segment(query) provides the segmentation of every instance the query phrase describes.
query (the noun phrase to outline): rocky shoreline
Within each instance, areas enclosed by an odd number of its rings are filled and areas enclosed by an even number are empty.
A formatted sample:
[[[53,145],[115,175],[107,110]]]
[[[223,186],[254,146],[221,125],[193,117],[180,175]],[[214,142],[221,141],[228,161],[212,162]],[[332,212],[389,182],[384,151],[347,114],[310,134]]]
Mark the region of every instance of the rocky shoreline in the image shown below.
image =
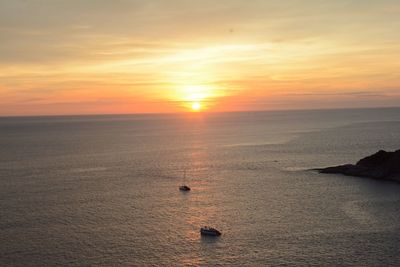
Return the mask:
[[[366,157],[360,160],[355,164],[348,164],[336,166],[314,169],[321,173],[326,173],[341,174],[349,176],[365,177],[377,179],[382,180],[391,180],[395,181],[400,182],[400,149],[393,152],[389,152],[381,150],[376,153],[372,155]]]

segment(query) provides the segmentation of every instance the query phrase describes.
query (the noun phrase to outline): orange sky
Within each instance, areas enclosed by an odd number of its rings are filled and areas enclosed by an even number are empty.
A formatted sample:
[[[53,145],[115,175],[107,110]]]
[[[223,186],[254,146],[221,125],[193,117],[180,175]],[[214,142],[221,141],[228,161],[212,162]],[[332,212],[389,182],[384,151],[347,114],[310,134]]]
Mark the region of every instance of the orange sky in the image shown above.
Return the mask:
[[[109,1],[46,0],[42,1],[0,0],[0,115],[79,114],[134,113],[191,111],[193,105],[204,111],[222,111],[397,106],[400,100],[400,1],[368,1],[276,1],[259,0],[245,1],[228,0],[212,1],[131,1],[127,0]]]

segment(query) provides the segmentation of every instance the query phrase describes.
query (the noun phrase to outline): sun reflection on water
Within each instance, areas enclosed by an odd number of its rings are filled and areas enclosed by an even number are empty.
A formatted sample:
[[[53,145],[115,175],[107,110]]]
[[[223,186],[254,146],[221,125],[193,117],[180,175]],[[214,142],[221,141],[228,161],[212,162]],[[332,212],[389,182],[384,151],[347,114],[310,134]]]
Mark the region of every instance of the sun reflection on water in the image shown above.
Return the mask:
[[[213,178],[210,174],[209,165],[210,160],[209,155],[209,150],[204,146],[202,138],[205,125],[199,122],[194,130],[195,133],[192,138],[190,150],[187,154],[186,159],[188,166],[186,182],[193,189],[187,194],[182,194],[183,215],[182,222],[186,225],[181,235],[191,248],[187,249],[186,253],[179,258],[179,263],[183,265],[189,265],[198,266],[206,263],[209,257],[208,253],[214,251],[221,237],[205,237],[200,235],[200,228],[207,225],[214,226],[216,219],[219,215],[219,207],[214,199]]]

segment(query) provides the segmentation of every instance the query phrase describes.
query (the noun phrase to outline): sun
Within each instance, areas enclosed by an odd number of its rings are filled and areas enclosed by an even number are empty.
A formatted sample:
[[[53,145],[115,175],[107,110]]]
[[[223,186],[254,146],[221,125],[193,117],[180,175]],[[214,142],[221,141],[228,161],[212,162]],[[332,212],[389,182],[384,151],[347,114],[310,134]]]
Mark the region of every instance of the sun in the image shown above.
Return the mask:
[[[196,111],[196,112],[201,110],[201,104],[198,102],[193,102],[191,107],[192,109],[192,111]]]
[[[196,85],[185,85],[177,86],[171,90],[169,98],[174,101],[179,103],[182,109],[181,110],[192,112],[204,112],[208,110],[214,103],[216,98],[221,96],[221,94],[216,88],[216,87],[210,84],[198,84]]]

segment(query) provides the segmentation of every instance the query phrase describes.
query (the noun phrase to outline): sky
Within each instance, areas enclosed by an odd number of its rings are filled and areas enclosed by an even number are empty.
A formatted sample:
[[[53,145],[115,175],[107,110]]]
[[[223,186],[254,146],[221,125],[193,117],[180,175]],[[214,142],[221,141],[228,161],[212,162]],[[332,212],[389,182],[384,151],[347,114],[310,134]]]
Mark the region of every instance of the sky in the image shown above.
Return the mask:
[[[213,112],[228,111],[376,107],[400,106],[400,0],[338,0],[334,1],[312,0],[248,0],[244,1],[232,0],[112,0],[0,0],[0,116],[24,115],[150,113],[205,111]]]

